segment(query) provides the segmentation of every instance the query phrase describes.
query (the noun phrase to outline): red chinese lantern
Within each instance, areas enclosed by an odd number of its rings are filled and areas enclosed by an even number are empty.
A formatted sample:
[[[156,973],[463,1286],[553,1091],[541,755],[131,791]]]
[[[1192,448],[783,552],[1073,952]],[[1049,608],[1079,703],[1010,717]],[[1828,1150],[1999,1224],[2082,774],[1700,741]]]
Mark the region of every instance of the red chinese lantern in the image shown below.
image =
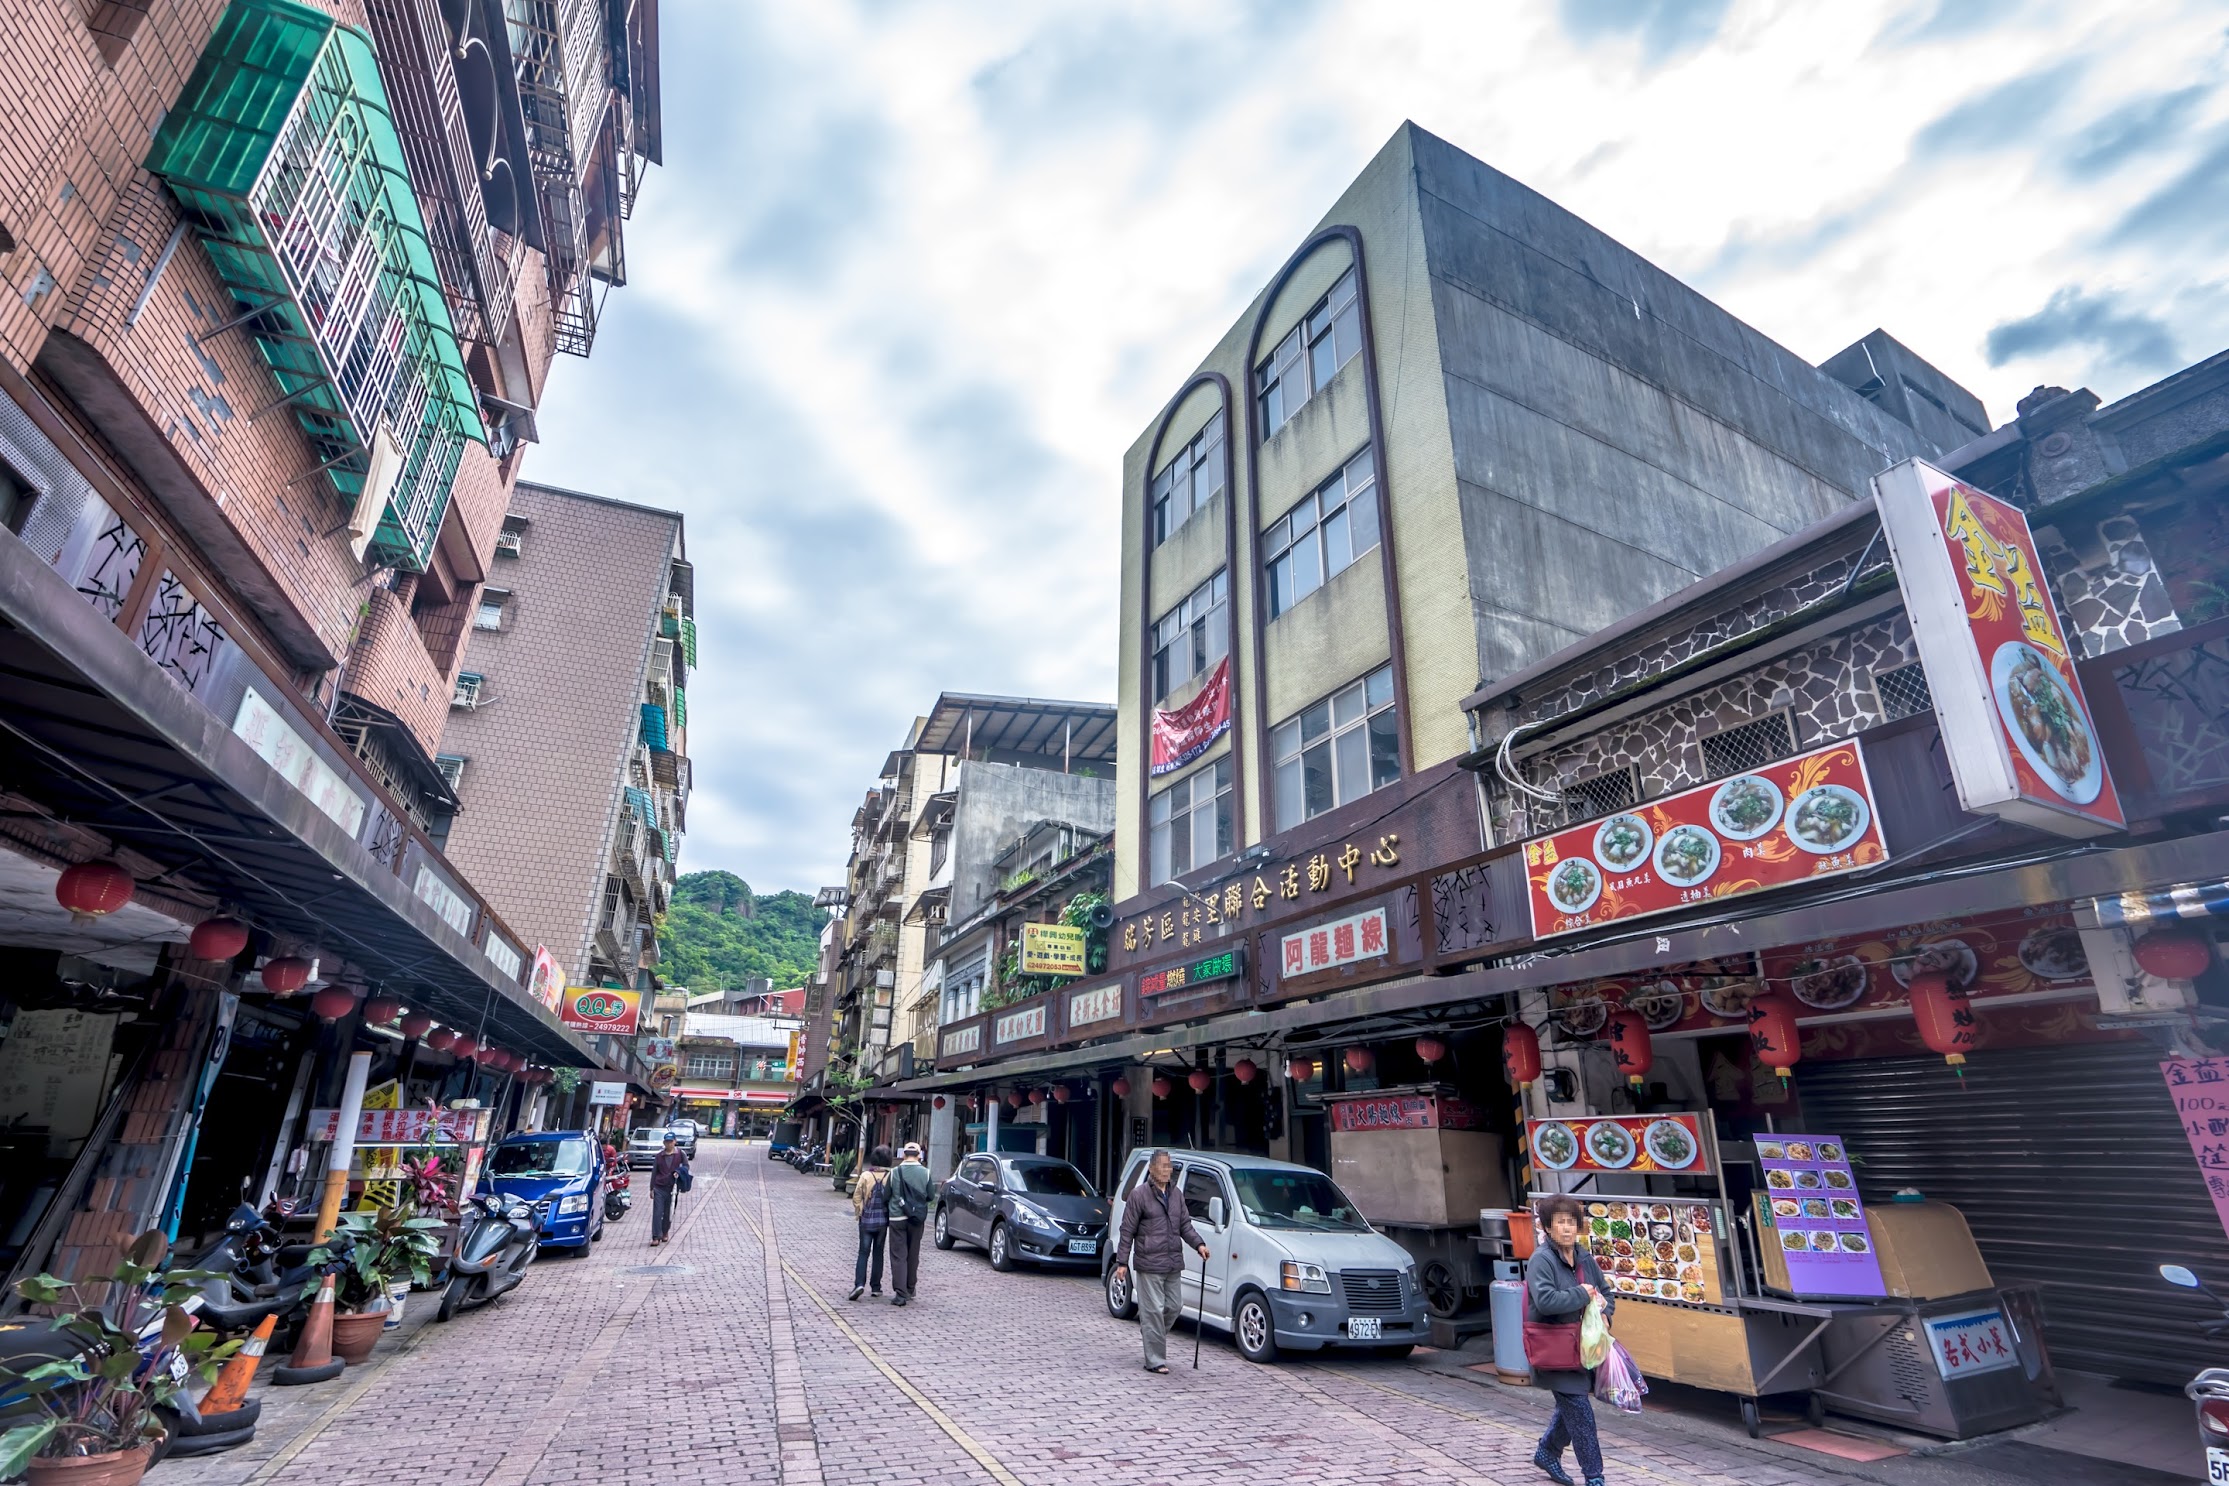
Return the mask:
[[[229,961],[235,959],[247,946],[250,935],[249,927],[233,918],[220,916],[203,921],[194,928],[189,937],[188,953],[191,958],[210,961]]]
[[[1908,986],[1913,1013],[1922,1041],[1931,1049],[1943,1055],[1950,1066],[1958,1070],[1962,1079],[1966,1053],[1979,1045],[1979,1025],[1966,993],[1952,988],[1945,973],[1931,970],[1913,973]]]
[[[389,997],[374,997],[366,1001],[364,1010],[366,1023],[374,1025],[384,1025],[393,1021],[400,1016],[404,1008],[399,1000]]]
[[[1288,1061],[1287,1070],[1288,1079],[1295,1083],[1306,1083],[1315,1076],[1316,1066],[1312,1059],[1304,1057],[1294,1057]]]
[[[433,1017],[420,1013],[414,1013],[401,1019],[399,1029],[406,1038],[424,1039],[435,1024]]]
[[[1110,1083],[1110,1090],[1117,1099],[1126,1099],[1132,1091],[1131,1081],[1125,1076],[1118,1076]]]
[[[1511,1023],[1503,1031],[1503,1056],[1506,1076],[1511,1086],[1520,1090],[1526,1089],[1541,1076],[1543,1066],[1539,1037],[1534,1027],[1520,1021]]]
[[[459,1034],[451,1045],[452,1052],[461,1060],[471,1060],[478,1058],[483,1046],[475,1039],[469,1036]]]
[[[1006,1102],[1010,1108],[1019,1110],[1024,1101],[1024,1096],[1019,1090],[1009,1091],[1006,1097]]]
[[[1250,1084],[1258,1073],[1258,1066],[1250,1059],[1242,1058],[1232,1065],[1231,1071],[1234,1078],[1242,1085]]]
[[[127,870],[113,861],[100,860],[71,865],[60,874],[55,889],[56,900],[80,923],[113,913],[132,902],[135,881]]]
[[[933,1108],[937,1110],[941,1110],[945,1108],[947,1104],[946,1096],[938,1095],[933,1098],[932,1103]]]
[[[1344,1064],[1349,1071],[1359,1075],[1369,1073],[1374,1066],[1374,1053],[1363,1047],[1349,1048],[1344,1055]]]
[[[459,1039],[460,1035],[455,1029],[447,1027],[439,1027],[426,1034],[424,1040],[426,1046],[437,1051],[447,1051],[452,1049]]]
[[[268,960],[262,967],[260,973],[265,988],[273,994],[282,997],[292,995],[302,990],[311,977],[314,965],[308,960],[294,955]]]
[[[314,1014],[328,1022],[336,1021],[350,1014],[357,1004],[355,995],[345,987],[329,986],[314,994],[309,1004]]]
[[[486,1068],[496,1071],[505,1071],[508,1066],[507,1055],[501,1049],[490,1046],[483,1046],[478,1055],[478,1061]]]
[[[1166,1099],[1173,1089],[1173,1084],[1166,1076],[1157,1074],[1152,1080],[1150,1085],[1153,1098],[1158,1100]]]
[[[1424,1036],[1416,1039],[1414,1049],[1418,1057],[1429,1066],[1435,1064],[1446,1056],[1447,1050],[1443,1041],[1433,1036]]]
[[[1205,1069],[1195,1069],[1188,1074],[1187,1081],[1191,1089],[1196,1093],[1205,1093],[1213,1081],[1212,1076]]]
[[[1614,1064],[1632,1086],[1638,1087],[1653,1066],[1653,1046],[1650,1032],[1644,1018],[1632,1009],[1620,1008],[1609,1016],[1603,1035],[1612,1052]]]
[[[1058,1084],[1051,1089],[1051,1096],[1054,1102],[1063,1105],[1070,1101],[1071,1092],[1068,1086],[1064,1084]]]
[[[1792,1068],[1801,1058],[1800,1036],[1793,1007],[1784,993],[1772,989],[1758,996],[1749,1004],[1750,1041],[1754,1056],[1785,1082],[1790,1076]]]
[[[1034,1105],[1041,1105],[1045,1100],[1045,1093],[1043,1089],[1034,1088],[1029,1090],[1026,1097],[1029,1104]]]
[[[2133,955],[2140,968],[2150,975],[2164,979],[2189,980],[2203,973],[2214,960],[2214,950],[2210,939],[2201,932],[2186,926],[2172,926],[2155,929],[2138,940],[2133,947]]]

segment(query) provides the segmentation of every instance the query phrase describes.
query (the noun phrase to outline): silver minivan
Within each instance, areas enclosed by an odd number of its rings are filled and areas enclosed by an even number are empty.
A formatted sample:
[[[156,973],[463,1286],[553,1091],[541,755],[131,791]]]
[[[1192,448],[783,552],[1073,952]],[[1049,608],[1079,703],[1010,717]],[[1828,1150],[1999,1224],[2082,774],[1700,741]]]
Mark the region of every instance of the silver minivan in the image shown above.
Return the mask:
[[[1330,1177],[1314,1168],[1241,1154],[1169,1151],[1195,1227],[1211,1249],[1205,1264],[1189,1256],[1183,1284],[1183,1314],[1229,1332],[1242,1355],[1255,1362],[1271,1362],[1281,1350],[1367,1349],[1400,1356],[1428,1338],[1428,1320],[1413,1261],[1404,1249],[1373,1229]],[[1119,1319],[1134,1319],[1137,1305],[1128,1279],[1113,1276],[1113,1258],[1127,1199],[1141,1181],[1154,1147],[1134,1150],[1115,1191],[1102,1279],[1107,1310]]]

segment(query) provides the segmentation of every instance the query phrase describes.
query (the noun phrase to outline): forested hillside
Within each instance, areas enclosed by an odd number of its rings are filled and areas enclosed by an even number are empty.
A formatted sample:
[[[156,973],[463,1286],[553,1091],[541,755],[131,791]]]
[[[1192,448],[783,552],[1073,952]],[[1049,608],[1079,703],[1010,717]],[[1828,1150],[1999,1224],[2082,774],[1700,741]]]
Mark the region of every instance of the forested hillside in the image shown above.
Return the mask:
[[[726,871],[703,871],[681,875],[661,932],[659,974],[666,982],[698,992],[740,987],[749,977],[771,978],[775,990],[804,985],[815,967],[823,914],[812,907],[811,895],[793,890],[757,895],[745,881]]]

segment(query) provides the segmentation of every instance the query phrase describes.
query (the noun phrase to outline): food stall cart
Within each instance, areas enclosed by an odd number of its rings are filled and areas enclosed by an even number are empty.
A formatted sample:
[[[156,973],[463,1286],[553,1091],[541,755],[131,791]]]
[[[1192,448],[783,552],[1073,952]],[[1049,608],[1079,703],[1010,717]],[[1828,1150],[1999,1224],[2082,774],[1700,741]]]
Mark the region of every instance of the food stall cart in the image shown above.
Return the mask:
[[[1444,1085],[1426,1084],[1327,1096],[1331,1174],[1371,1223],[1407,1250],[1418,1265],[1418,1279],[1431,1316],[1446,1321],[1483,1306],[1491,1274],[1475,1240],[1479,1210],[1508,1206],[1503,1138],[1480,1127],[1479,1111]]]

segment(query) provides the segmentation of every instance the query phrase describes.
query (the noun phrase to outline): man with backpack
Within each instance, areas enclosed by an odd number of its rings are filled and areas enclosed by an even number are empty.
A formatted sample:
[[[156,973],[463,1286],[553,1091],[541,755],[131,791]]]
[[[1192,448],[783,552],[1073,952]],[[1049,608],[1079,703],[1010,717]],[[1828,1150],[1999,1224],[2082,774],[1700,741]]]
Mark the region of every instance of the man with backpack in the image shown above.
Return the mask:
[[[890,1219],[890,1195],[888,1183],[891,1154],[887,1146],[876,1146],[869,1155],[867,1168],[855,1178],[851,1196],[858,1225],[859,1239],[855,1271],[855,1286],[848,1298],[857,1302],[869,1290],[871,1257],[872,1295],[881,1298],[885,1245]]]
[[[907,1306],[915,1295],[922,1237],[929,1210],[932,1186],[919,1143],[908,1143],[902,1148],[900,1163],[889,1175],[889,1254],[894,1307]]]

